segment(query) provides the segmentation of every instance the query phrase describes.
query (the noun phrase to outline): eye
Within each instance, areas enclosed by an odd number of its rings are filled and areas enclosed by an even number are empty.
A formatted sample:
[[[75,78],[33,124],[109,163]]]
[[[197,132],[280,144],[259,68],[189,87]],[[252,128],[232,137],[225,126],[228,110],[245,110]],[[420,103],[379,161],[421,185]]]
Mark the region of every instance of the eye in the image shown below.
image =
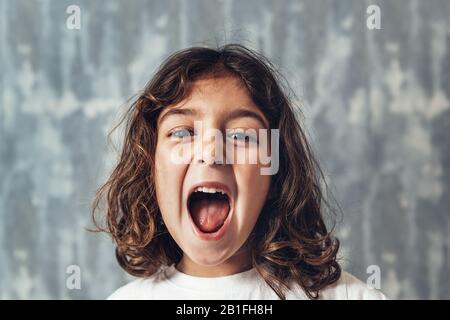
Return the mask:
[[[254,130],[249,130],[245,131],[241,130],[238,131],[231,131],[227,133],[228,138],[232,140],[235,143],[239,145],[245,144],[246,145],[252,143],[258,143],[256,133]]]
[[[243,141],[248,142],[249,138],[249,136],[244,133],[238,132],[239,133],[235,133],[231,134],[232,139],[235,140]]]
[[[177,128],[173,130],[169,133],[169,137],[178,138],[178,139],[182,139],[193,136],[194,133],[192,129],[182,127],[184,128]]]

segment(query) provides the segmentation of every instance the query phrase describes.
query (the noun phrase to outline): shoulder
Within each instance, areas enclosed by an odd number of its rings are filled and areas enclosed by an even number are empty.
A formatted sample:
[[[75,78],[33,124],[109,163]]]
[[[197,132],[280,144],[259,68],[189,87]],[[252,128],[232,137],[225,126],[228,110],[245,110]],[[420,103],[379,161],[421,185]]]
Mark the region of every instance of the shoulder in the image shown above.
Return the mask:
[[[378,290],[370,287],[368,285],[349,273],[343,271],[338,281],[326,287],[319,292],[319,300],[385,300],[386,298],[384,294]],[[306,293],[298,285],[294,285],[287,296],[287,299],[308,299]]]
[[[386,298],[384,294],[378,290],[370,287],[365,283],[358,279],[354,276],[346,272],[342,272],[340,279],[335,283],[327,287],[320,292],[320,299],[331,300],[385,300]]]
[[[112,294],[107,297],[107,300],[146,300],[155,299],[155,295],[156,287],[164,280],[161,270],[151,276],[144,278],[139,278],[128,283],[114,291]]]

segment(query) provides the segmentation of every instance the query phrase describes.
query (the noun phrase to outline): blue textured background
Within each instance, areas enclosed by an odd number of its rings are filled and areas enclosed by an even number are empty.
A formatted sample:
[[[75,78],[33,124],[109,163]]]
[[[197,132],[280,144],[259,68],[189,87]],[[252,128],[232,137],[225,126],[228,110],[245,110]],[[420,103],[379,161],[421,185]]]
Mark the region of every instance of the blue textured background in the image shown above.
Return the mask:
[[[450,298],[450,84],[450,0],[344,1],[248,1],[92,1],[0,0],[0,298],[104,298],[128,279],[115,263],[112,244],[107,237],[88,233],[82,228],[90,226],[89,206],[95,190],[106,177],[117,156],[106,144],[106,134],[116,122],[128,99],[145,84],[163,57],[176,50],[193,45],[241,42],[267,55],[284,73],[303,104],[311,139],[344,212],[344,219],[338,229],[343,246],[344,267],[363,280],[367,278],[366,269],[369,265],[380,265],[383,291],[391,298]],[[80,266],[82,274],[81,290],[66,289],[66,267],[74,264]],[[381,9],[381,30],[367,30],[366,25],[366,7],[377,3]],[[66,7],[75,3],[81,7],[81,30],[66,29]]]

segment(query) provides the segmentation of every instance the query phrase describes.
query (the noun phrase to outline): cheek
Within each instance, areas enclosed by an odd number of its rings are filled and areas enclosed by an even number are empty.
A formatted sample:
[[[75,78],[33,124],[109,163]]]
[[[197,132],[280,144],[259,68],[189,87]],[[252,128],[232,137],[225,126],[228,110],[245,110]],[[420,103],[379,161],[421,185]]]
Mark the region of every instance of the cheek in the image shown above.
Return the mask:
[[[181,210],[180,203],[181,205],[181,193],[184,169],[184,166],[175,164],[170,161],[170,149],[164,146],[158,145],[155,154],[155,173],[156,191],[159,208],[165,220],[170,219],[174,219],[179,215],[177,215]]]
[[[257,165],[237,165],[235,169],[236,181],[238,187],[239,201],[238,215],[242,216],[239,218],[247,224],[254,224],[259,216],[260,212],[264,205],[269,191],[271,176],[259,174],[261,166]],[[247,227],[253,227],[253,225]]]

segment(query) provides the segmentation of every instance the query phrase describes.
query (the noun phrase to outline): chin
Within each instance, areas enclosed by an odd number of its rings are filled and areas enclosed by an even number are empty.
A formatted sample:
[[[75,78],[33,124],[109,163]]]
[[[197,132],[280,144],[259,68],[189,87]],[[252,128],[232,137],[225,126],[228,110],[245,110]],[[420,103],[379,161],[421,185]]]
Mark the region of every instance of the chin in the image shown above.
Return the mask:
[[[189,258],[194,262],[199,265],[206,266],[211,266],[211,267],[219,265],[223,263],[229,259],[230,257],[230,253],[228,252],[214,252],[214,250],[206,250],[198,249],[205,253],[200,254],[197,252],[192,253],[188,254]]]

